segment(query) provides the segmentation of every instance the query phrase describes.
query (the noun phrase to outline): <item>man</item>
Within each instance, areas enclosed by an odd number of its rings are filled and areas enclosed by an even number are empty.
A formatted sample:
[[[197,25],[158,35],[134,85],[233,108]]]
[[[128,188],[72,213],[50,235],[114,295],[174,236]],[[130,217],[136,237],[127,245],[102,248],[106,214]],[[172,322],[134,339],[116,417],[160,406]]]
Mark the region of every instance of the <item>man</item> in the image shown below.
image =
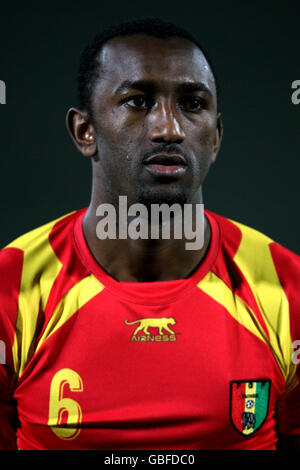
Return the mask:
[[[0,442],[2,448],[39,449],[276,449],[278,432],[283,435],[284,445],[290,448],[299,445],[300,423],[296,341],[300,336],[298,279],[300,272],[299,257],[256,230],[205,210],[202,247],[186,250],[187,236],[163,238],[161,221],[159,238],[98,237],[99,207],[108,203],[120,214],[120,196],[126,196],[128,206],[138,203],[148,208],[160,203],[198,206],[203,203],[201,187],[211,165],[215,161],[222,140],[222,121],[218,108],[215,75],[207,58],[194,38],[174,25],[152,19],[133,21],[108,30],[87,47],[82,55],[79,77],[79,107],[68,110],[67,126],[77,148],[92,161],[93,176],[92,195],[89,207],[64,216],[19,238],[1,251],[1,339],[5,345],[5,360],[0,371]]]

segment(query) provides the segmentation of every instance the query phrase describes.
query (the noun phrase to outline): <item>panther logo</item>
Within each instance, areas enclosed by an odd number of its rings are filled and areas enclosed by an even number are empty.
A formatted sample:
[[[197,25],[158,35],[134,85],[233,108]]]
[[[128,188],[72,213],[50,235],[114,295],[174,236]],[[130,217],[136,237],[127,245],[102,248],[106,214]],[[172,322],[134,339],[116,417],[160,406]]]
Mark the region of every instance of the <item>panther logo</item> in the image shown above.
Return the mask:
[[[163,329],[170,333],[171,334],[175,334],[175,332],[171,330],[168,325],[172,325],[176,324],[176,322],[174,318],[170,317],[163,317],[161,318],[145,318],[130,322],[127,319],[123,321],[127,325],[133,325],[139,323],[133,334],[133,336],[137,335],[138,332],[142,331],[146,335],[151,335],[151,334],[148,330],[149,326],[151,328],[158,328],[159,330],[159,335],[163,335]]]

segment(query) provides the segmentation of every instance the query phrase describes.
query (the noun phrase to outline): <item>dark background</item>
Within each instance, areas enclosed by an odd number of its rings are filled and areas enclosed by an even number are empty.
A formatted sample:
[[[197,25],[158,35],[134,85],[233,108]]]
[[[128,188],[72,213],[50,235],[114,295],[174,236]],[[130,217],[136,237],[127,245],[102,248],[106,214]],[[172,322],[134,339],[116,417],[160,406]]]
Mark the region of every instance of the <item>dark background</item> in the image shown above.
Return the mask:
[[[0,189],[1,217],[0,246],[4,245],[23,233],[73,210],[88,205],[90,196],[91,172],[90,164],[74,147],[65,127],[65,116],[67,109],[76,103],[76,75],[79,55],[83,46],[96,32],[109,24],[137,16],[156,16],[175,22],[191,31],[203,45],[214,63],[221,88],[221,108],[224,126],[224,139],[216,164],[212,167],[203,188],[205,207],[225,216],[256,228],[295,252],[300,253],[299,225],[300,115],[300,105],[293,105],[291,83],[300,78],[300,2],[212,2],[154,1],[148,2],[134,1],[130,3],[112,0],[107,2],[84,1],[55,3],[27,2],[21,4],[10,2],[0,6],[0,79],[7,83],[7,105],[0,105],[0,162],[1,185]]]

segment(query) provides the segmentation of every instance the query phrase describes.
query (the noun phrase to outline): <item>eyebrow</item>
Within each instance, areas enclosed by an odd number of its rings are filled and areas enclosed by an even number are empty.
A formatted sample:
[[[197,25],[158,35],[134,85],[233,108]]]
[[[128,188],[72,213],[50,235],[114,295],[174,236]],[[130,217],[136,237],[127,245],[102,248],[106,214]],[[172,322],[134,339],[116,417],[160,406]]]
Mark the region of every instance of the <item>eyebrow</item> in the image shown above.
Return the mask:
[[[154,81],[148,80],[138,80],[134,81],[126,80],[116,89],[115,94],[117,94],[132,90],[138,90],[147,93],[153,92],[158,89],[157,85]],[[176,84],[176,89],[181,92],[187,93],[201,91],[207,92],[212,98],[212,92],[210,88],[206,84],[202,82],[184,82]]]

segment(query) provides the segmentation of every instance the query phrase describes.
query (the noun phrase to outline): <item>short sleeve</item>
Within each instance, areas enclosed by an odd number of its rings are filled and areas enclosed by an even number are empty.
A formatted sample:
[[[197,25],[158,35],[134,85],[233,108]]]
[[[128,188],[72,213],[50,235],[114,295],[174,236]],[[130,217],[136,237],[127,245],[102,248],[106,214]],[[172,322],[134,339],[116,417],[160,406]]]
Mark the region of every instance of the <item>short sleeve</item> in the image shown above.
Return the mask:
[[[291,360],[288,367],[291,372],[287,385],[286,390],[281,398],[278,402],[276,412],[277,429],[280,434],[300,435],[300,257],[296,254],[284,247],[276,243],[272,243],[270,247],[274,263],[279,280],[287,298],[289,306],[289,313],[291,348]]]
[[[13,395],[16,378],[13,354],[13,347],[16,330],[18,311],[18,299],[22,272],[23,252],[15,248],[5,248],[0,253],[0,352],[0,450],[7,450],[16,449],[16,438],[17,416],[16,408]]]
[[[300,370],[298,366],[297,377],[298,375],[298,385],[290,392],[284,395],[279,401],[277,405],[276,415],[277,427],[278,434],[299,435],[300,437],[300,383],[299,376]]]

